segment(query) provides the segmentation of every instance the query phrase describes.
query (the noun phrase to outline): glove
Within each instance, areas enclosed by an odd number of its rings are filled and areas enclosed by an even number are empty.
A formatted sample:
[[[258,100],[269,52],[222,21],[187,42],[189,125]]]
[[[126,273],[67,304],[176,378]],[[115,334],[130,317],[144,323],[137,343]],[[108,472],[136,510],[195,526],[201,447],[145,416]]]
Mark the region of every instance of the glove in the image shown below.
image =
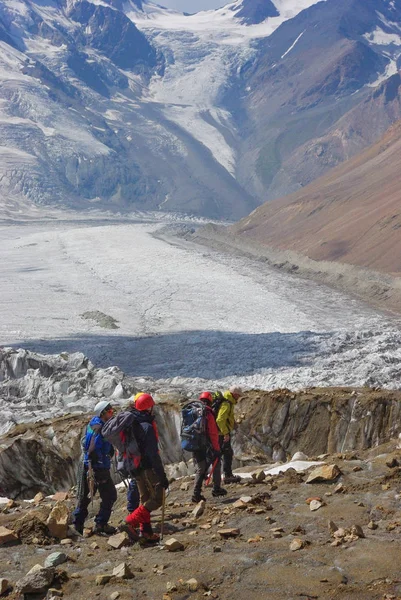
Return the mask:
[[[164,489],[168,489],[169,485],[169,481],[164,473],[164,476],[161,481],[161,484]]]

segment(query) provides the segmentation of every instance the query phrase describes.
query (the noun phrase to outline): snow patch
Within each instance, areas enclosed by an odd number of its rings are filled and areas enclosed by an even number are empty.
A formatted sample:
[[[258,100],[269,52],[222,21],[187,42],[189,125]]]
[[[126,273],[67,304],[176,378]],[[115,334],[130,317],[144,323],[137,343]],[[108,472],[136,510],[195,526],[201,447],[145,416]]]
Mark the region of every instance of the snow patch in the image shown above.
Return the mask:
[[[299,40],[305,32],[305,29],[296,39],[294,42],[288,49],[281,57],[281,59],[282,59],[291,52],[291,51],[295,46]]]

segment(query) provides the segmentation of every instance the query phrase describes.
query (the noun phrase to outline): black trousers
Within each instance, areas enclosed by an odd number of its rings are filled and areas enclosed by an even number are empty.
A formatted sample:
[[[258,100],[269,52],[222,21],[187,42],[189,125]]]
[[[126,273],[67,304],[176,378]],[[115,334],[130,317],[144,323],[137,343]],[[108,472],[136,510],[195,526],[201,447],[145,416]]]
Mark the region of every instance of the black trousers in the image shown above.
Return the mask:
[[[95,522],[102,525],[107,523],[111,515],[112,508],[117,498],[117,492],[114,484],[112,480],[108,469],[101,469],[99,470],[94,470],[95,485],[94,489],[94,493],[99,492],[101,500],[99,511],[95,518]],[[74,514],[74,525],[82,528],[88,515],[88,508],[91,501],[90,496],[90,492],[87,477],[87,468],[85,468],[82,497],[78,501]]]
[[[228,442],[224,442],[224,436],[219,436],[219,439],[222,456],[223,466],[223,472],[225,477],[232,477],[232,464],[234,455],[231,444],[231,434]]]
[[[195,465],[195,476],[194,495],[197,496],[201,493],[202,485],[206,477],[211,461],[207,454],[207,452],[202,450],[202,451],[193,451],[193,457]],[[221,486],[221,460],[219,459],[214,469],[212,477],[213,481],[213,488],[218,490]]]

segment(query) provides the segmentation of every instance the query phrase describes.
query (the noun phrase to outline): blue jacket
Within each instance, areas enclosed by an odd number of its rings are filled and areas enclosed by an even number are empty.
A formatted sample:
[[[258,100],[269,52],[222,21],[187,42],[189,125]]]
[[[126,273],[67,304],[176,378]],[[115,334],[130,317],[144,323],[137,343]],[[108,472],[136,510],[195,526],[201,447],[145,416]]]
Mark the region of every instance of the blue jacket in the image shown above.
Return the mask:
[[[113,454],[113,446],[103,438],[101,432],[104,422],[97,416],[92,418],[87,427],[83,446],[84,448],[84,463],[87,467],[90,461],[94,470],[101,469],[110,469],[111,463],[111,457]]]

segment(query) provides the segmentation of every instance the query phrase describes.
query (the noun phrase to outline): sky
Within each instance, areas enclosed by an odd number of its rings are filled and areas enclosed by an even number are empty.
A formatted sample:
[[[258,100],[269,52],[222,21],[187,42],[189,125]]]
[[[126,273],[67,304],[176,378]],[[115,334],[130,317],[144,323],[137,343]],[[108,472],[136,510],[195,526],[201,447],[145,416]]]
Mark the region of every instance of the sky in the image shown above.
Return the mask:
[[[197,12],[203,10],[208,10],[220,7],[233,1],[234,0],[153,0],[158,4],[184,12],[192,13]]]

